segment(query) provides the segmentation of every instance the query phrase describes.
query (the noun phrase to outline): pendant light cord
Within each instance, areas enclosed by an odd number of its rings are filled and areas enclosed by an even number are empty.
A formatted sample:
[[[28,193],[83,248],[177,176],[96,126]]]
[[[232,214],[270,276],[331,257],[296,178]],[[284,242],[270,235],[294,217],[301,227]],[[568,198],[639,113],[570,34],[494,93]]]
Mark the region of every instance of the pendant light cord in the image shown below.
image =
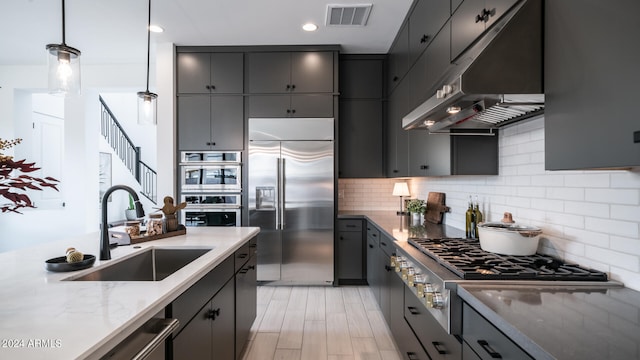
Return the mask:
[[[65,0],[62,0],[62,45],[65,45],[66,47],[65,36]]]
[[[151,0],[149,0],[148,3],[149,4],[148,9],[148,20],[147,35],[148,33],[147,40],[147,46],[148,44],[147,53],[147,69],[146,86],[146,90],[147,94],[149,91],[149,87],[150,57],[150,32],[151,10]]]

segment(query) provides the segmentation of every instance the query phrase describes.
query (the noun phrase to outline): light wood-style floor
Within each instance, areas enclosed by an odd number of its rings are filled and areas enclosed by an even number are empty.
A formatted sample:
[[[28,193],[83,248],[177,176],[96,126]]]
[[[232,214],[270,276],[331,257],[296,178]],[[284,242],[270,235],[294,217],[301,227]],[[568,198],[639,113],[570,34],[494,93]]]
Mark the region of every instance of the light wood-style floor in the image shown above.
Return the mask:
[[[296,359],[305,360],[321,359],[326,360],[368,359],[391,360],[401,359],[384,318],[369,288],[365,286],[331,287],[313,287],[259,286],[258,291],[257,316],[251,331],[249,342],[245,348],[244,360]]]

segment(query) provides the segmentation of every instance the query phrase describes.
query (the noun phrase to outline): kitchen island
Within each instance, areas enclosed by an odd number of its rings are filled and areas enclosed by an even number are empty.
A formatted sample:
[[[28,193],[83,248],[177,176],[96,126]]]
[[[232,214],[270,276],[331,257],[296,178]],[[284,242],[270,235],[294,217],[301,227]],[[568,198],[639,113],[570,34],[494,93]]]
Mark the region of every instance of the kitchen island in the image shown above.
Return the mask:
[[[200,228],[188,228],[187,234],[128,246],[117,247],[111,250],[112,260],[96,261],[92,268],[73,272],[54,273],[45,270],[45,260],[64,255],[67,247],[74,247],[85,254],[99,255],[99,234],[95,233],[0,254],[0,359],[95,359],[101,357],[159,312],[247,242],[258,234],[259,227],[204,227]],[[64,281],[70,277],[75,277],[134,255],[151,247],[158,247],[212,249],[161,281]]]

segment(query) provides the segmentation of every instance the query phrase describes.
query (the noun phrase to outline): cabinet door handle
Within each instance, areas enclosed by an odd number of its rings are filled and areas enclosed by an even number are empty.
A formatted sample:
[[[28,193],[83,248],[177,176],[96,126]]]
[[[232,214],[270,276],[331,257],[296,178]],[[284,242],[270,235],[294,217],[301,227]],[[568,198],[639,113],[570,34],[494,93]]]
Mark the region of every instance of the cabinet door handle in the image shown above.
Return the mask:
[[[399,77],[398,76],[394,76],[392,79],[393,82],[395,82],[399,80]]]
[[[368,244],[369,248],[374,248],[374,246],[370,244],[369,245]]]
[[[210,90],[211,89],[210,85],[207,85],[205,86],[207,90]]]
[[[391,270],[395,270],[388,265],[385,265],[385,270],[388,272],[393,271]]]
[[[445,348],[444,349],[444,344],[440,342],[434,341],[432,344],[438,353],[442,355],[447,354],[447,352]]]
[[[249,268],[247,269],[251,270],[255,270],[256,267],[253,265],[251,265],[247,267]]]
[[[400,171],[396,170],[391,171],[394,173],[398,173]]]
[[[220,316],[220,308],[216,308],[218,309],[213,309],[208,311],[207,318],[215,321],[216,317]]]
[[[423,35],[420,39],[420,43],[425,43],[429,40],[430,36],[425,34],[423,34]]]
[[[344,237],[342,236],[339,237],[340,240],[344,240]]]
[[[290,90],[291,89],[291,85],[287,84],[286,86],[286,90]]]
[[[421,165],[420,168],[421,170],[425,170],[429,169],[429,166],[427,165]]]
[[[241,274],[246,274],[248,271],[248,269],[242,269],[238,272]]]
[[[245,253],[241,253],[243,254],[239,254],[238,257],[238,258],[243,259],[247,257],[249,255]]]
[[[420,313],[417,308],[409,306],[408,308],[407,306],[407,308],[412,315],[419,315]]]
[[[499,353],[492,349],[488,342],[484,340],[478,340],[477,342],[491,357],[492,358],[501,359],[502,357]]]
[[[409,360],[419,360],[419,358],[416,353],[410,352],[408,352],[406,353]]]
[[[295,84],[292,84],[291,87],[292,91],[293,90],[296,88]]]
[[[352,224],[347,224],[346,227],[349,228],[356,228],[356,225]]]
[[[295,111],[297,110],[293,109],[291,110],[292,114],[295,114],[297,112]]]
[[[384,242],[380,242],[381,245],[386,247],[388,245]]]
[[[210,85],[210,89],[213,90],[217,89],[216,88],[214,85]]]

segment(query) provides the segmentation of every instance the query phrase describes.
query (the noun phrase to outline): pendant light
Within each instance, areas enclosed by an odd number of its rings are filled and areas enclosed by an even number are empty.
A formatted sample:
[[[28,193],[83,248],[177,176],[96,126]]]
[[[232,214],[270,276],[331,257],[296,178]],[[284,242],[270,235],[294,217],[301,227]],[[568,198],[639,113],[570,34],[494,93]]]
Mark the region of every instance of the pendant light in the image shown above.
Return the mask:
[[[62,95],[69,94],[79,95],[81,90],[80,81],[80,58],[81,52],[77,49],[66,45],[65,40],[65,1],[62,0],[62,44],[50,44],[46,45],[48,68],[48,83],[49,93]]]
[[[157,123],[157,99],[158,95],[149,91],[150,45],[151,10],[151,0],[149,0],[148,13],[147,38],[147,59],[146,90],[137,93],[138,99],[138,123],[142,125],[153,125]]]

